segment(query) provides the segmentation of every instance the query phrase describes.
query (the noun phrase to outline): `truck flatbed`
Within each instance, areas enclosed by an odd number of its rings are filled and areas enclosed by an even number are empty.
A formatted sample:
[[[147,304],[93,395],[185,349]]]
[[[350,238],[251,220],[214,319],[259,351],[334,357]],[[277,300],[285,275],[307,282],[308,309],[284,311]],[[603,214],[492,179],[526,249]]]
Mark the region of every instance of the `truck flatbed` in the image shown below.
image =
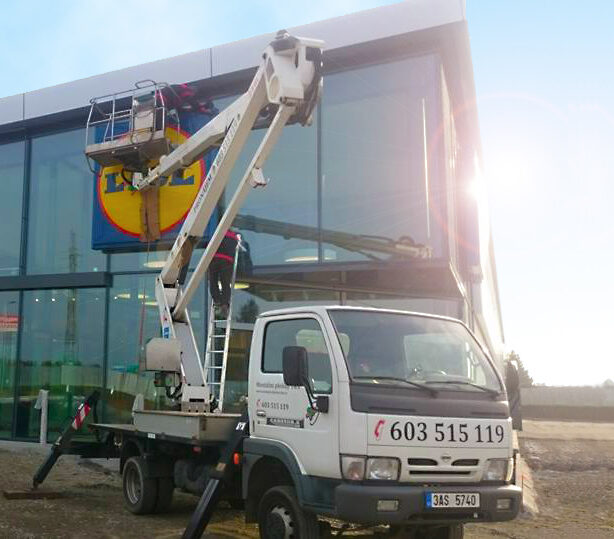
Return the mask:
[[[124,434],[152,439],[159,439],[188,444],[199,445],[210,443],[223,443],[227,442],[241,416],[240,414],[218,413],[197,413],[174,411],[146,410],[134,412],[134,424],[127,423],[123,424],[108,424],[96,423],[91,426],[97,430]],[[183,417],[183,422],[177,419]]]

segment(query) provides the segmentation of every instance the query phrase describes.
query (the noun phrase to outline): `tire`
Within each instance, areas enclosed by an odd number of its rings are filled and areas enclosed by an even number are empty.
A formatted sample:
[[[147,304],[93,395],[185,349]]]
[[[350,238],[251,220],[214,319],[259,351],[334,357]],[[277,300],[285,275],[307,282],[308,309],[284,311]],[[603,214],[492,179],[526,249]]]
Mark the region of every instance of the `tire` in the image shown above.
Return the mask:
[[[259,504],[258,517],[259,534],[261,539],[319,539],[319,524],[316,516],[310,513],[306,513],[300,506],[294,488],[289,486],[277,486],[266,491]]]
[[[125,462],[123,470],[123,493],[126,506],[131,513],[140,515],[152,513],[155,509],[158,497],[158,481],[155,479],[145,478],[144,467],[144,459],[141,457],[131,457]]]
[[[154,512],[157,513],[167,513],[172,503],[174,488],[175,488],[173,478],[169,477],[161,477],[157,479],[157,497]]]

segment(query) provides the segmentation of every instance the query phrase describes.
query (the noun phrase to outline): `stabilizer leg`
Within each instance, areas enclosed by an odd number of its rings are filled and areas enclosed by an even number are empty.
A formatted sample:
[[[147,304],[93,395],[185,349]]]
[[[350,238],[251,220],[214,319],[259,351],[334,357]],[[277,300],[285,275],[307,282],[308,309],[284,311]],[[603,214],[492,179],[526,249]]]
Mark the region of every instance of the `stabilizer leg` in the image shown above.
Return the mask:
[[[94,409],[100,396],[100,391],[94,391],[79,407],[75,416],[69,425],[55,442],[52,447],[49,455],[41,465],[33,477],[33,488],[37,488],[45,479],[61,455],[68,446],[73,435],[79,430],[85,419],[92,409]]]
[[[189,523],[182,536],[182,539],[196,539],[201,538],[219,501],[222,491],[223,483],[221,479],[213,478],[208,481],[207,485],[191,518]]]
[[[240,450],[244,439],[249,434],[248,429],[248,415],[245,411],[239,420],[231,438],[224,448],[215,470],[212,474],[186,529],[181,539],[196,539],[201,538],[216,508],[220,498],[224,484],[231,475],[234,469],[233,458],[234,453]]]

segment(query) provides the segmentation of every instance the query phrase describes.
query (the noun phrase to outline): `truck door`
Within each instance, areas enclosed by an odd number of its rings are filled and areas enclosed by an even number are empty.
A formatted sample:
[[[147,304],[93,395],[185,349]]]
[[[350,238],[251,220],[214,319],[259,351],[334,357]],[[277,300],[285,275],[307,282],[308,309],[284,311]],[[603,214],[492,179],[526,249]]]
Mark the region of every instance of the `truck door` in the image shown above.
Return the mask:
[[[276,440],[285,444],[293,451],[306,474],[327,477],[339,477],[338,414],[336,369],[332,368],[330,346],[320,320],[312,314],[296,315],[289,317],[276,317],[267,322],[264,328],[262,356],[259,368],[251,371],[257,373],[255,382],[250,389],[250,400],[255,397],[254,421],[254,437],[258,437]],[[304,387],[289,387],[284,384],[282,370],[282,353],[285,346],[301,346],[306,349],[308,358],[308,375],[314,395],[326,395],[329,399],[329,413],[316,413],[310,407]]]

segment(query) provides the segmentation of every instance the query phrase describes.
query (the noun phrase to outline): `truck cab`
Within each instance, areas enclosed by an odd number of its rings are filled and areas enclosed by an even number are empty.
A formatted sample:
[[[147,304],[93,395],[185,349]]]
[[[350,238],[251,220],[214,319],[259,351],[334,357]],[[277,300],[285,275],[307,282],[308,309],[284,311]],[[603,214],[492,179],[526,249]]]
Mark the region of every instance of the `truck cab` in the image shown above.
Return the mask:
[[[512,426],[504,383],[488,353],[461,321],[444,317],[398,311],[338,306],[318,306],[278,310],[261,315],[255,325],[250,355],[248,400],[250,436],[244,443],[243,494],[247,501],[247,518],[272,529],[292,528],[317,514],[355,523],[408,526],[434,537],[461,537],[463,522],[511,520],[519,513],[522,489],[512,484],[515,468]],[[292,504],[298,504],[302,515],[292,522]]]

